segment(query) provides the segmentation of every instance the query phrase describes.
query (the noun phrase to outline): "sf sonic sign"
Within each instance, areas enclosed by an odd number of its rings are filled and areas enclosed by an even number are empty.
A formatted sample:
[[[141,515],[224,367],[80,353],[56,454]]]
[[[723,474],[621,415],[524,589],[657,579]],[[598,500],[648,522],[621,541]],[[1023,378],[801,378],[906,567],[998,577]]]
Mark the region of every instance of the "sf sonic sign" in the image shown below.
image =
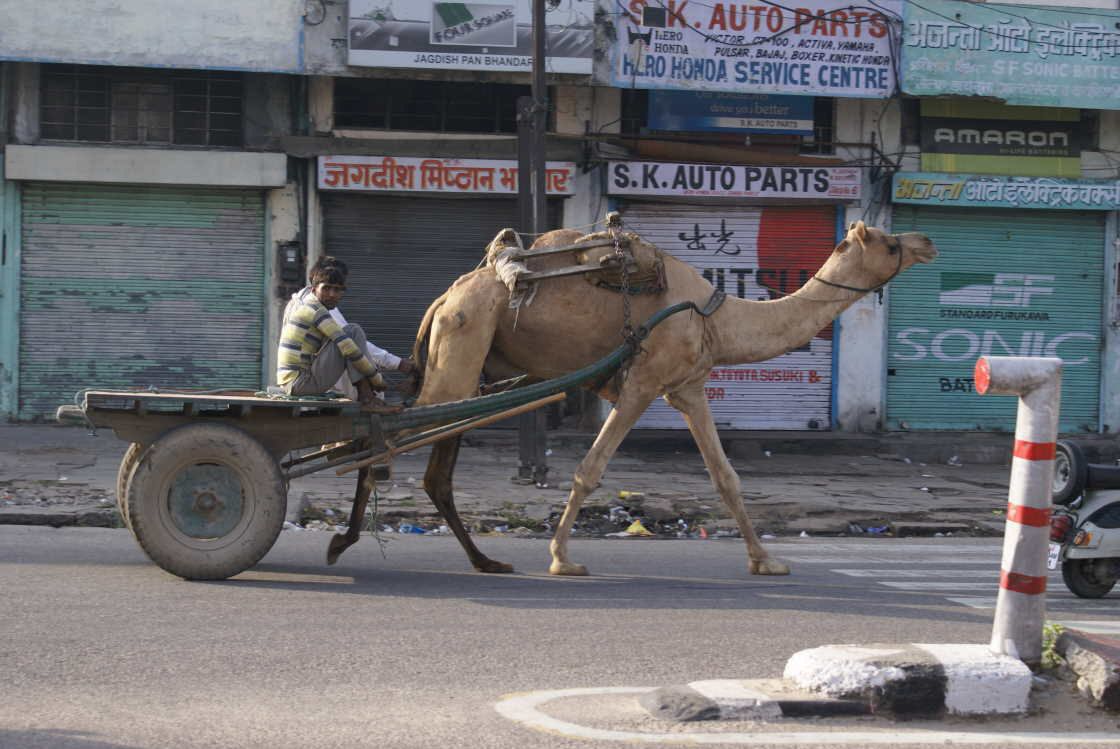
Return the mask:
[[[625,7],[613,0],[601,0],[601,20],[597,27],[597,47],[608,52],[594,63],[594,82],[600,85],[629,88],[775,93],[842,97],[887,98],[895,91],[894,63],[899,36],[899,0],[885,0],[872,6],[855,6],[835,0],[799,0],[786,4],[716,2],[702,4],[694,0],[630,0]]]

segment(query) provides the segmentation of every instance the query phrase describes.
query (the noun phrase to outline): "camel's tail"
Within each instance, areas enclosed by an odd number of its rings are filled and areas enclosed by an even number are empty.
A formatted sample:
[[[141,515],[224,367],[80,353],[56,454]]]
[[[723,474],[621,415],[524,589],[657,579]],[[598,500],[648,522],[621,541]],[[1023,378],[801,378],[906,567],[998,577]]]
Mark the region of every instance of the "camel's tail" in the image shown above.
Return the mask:
[[[435,315],[445,302],[450,288],[432,302],[427,309],[420,325],[412,350],[412,358],[416,365],[416,369],[413,376],[413,395],[417,395],[422,388],[428,355],[428,346],[432,327]]]

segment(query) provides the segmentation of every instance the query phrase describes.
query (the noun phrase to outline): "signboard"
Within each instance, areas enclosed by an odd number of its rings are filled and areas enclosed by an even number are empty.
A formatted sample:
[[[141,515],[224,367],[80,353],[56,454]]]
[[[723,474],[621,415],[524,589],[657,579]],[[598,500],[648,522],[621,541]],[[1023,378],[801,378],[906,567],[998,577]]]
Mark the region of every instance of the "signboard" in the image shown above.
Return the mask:
[[[312,5],[301,0],[133,0],[55,0],[30,6],[14,0],[0,0],[0,60],[19,60],[46,63],[227,70],[287,73],[304,72],[304,16]]]
[[[894,92],[893,40],[899,37],[889,29],[900,8],[899,0],[886,0],[877,4],[880,10],[833,0],[806,0],[795,7],[773,4],[748,5],[720,0],[710,3],[671,2],[667,5],[648,0],[628,0],[625,6],[615,0],[601,0],[601,19],[597,25],[598,45],[606,51],[595,63],[594,82],[600,85],[628,88],[780,93],[837,97],[886,98]]]
[[[518,170],[516,161],[471,159],[416,158],[384,156],[320,156],[318,160],[318,188],[324,190],[367,191],[406,191],[450,193],[516,194],[518,190]],[[572,181],[577,166],[570,162],[546,162],[546,192],[551,195],[573,195]]]
[[[938,172],[1081,178],[1080,158],[1082,131],[1080,110],[1040,107],[1015,107],[993,102],[980,102],[962,99],[924,99],[921,103],[921,171]]]
[[[530,72],[532,67],[532,0],[511,0],[481,3],[419,0],[351,0],[348,27],[348,63],[353,66]],[[566,0],[554,7],[546,3],[546,70],[553,73],[590,74],[593,42],[592,20],[595,10],[595,0]]]
[[[1099,109],[1120,109],[1120,35],[1116,30],[1120,20],[1120,11],[1095,9],[1090,12],[945,0],[923,0],[922,4],[906,3],[905,8],[900,74],[904,92],[914,95],[954,95],[996,97],[1010,104]]]
[[[620,196],[769,197],[813,199],[856,200],[861,198],[862,178],[860,169],[852,167],[781,167],[621,161],[608,162],[608,194]]]
[[[961,175],[919,172],[894,174],[891,199],[896,203],[904,203],[972,207],[1023,208],[1086,210],[1103,210],[1110,211],[1120,209],[1120,180],[1100,180],[994,176],[988,175]]]
[[[740,94],[720,92],[676,91],[653,91],[649,93],[648,114],[648,127],[653,130],[678,131],[729,131],[799,135],[813,135],[813,97],[766,94]]]

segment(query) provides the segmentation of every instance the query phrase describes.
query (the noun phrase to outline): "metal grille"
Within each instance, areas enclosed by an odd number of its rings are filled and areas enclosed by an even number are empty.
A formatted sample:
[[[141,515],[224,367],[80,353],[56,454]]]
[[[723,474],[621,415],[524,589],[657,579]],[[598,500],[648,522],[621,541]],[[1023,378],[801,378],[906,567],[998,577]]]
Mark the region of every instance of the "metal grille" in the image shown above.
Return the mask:
[[[492,133],[516,133],[516,102],[518,97],[531,95],[530,87],[510,84],[404,80],[340,78],[335,81],[335,122],[337,127],[447,132]]]
[[[46,140],[103,142],[154,145],[191,145],[215,147],[238,147],[242,145],[243,89],[241,74],[201,71],[188,73],[141,69],[59,65],[45,65],[41,77],[40,118],[41,137]]]
[[[371,341],[397,355],[409,355],[425,309],[461,275],[475,269],[483,258],[486,246],[502,228],[517,226],[517,200],[506,198],[425,198],[394,196],[364,196],[324,193],[322,197],[325,220],[325,252],[343,259],[349,267],[348,292],[340,306],[347,320],[361,325]],[[557,226],[561,201],[549,201],[550,225]]]
[[[710,207],[647,203],[623,207],[624,226],[694,267],[717,288],[726,291],[728,295],[751,300],[765,300],[799,289],[832,252],[837,234],[836,209],[829,207]],[[831,404],[833,343],[831,324],[819,332],[808,345],[763,363],[715,367],[706,386],[709,405],[718,427],[736,429],[825,430],[831,427]],[[686,428],[680,414],[661,400],[654,401],[637,423],[637,428]]]
[[[139,387],[184,388],[259,387],[262,375],[264,210],[262,194],[251,191],[124,186],[28,183],[22,190],[23,243],[21,269],[19,417],[43,419],[85,387]]]
[[[981,396],[974,392],[973,371],[978,356],[1060,356],[1063,360],[1060,430],[1065,431],[1096,431],[1098,423],[1104,259],[1104,212],[956,209],[927,206],[895,206],[892,225],[895,232],[915,230],[927,233],[944,252],[933,265],[909,271],[893,281],[889,289],[889,328],[887,386],[887,427],[893,429],[1015,429],[1016,398]]]

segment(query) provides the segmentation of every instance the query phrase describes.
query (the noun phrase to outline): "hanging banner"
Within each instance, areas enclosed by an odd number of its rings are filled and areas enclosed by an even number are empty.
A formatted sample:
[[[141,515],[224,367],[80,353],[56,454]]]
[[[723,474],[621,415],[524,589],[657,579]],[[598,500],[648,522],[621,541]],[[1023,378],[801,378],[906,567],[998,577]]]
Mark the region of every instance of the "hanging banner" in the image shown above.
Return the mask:
[[[630,0],[624,5],[616,0],[602,0],[596,27],[596,48],[606,52],[596,57],[593,81],[599,85],[627,88],[780,93],[842,97],[887,98],[895,91],[893,42],[900,36],[889,28],[900,16],[899,0],[884,0],[874,8],[831,0],[807,0],[790,7],[778,4],[748,5],[718,0],[712,3],[670,2],[666,5],[654,0]]]
[[[903,91],[916,96],[947,95],[994,97],[1015,105],[1043,105],[1071,108],[1120,109],[1120,11],[1101,9],[1056,9],[945,0],[923,0],[922,4],[906,3],[900,73]]]
[[[348,64],[354,66],[405,68],[530,72],[532,68],[532,0],[510,0],[484,3],[442,2],[435,0],[350,0],[348,28]],[[557,6],[546,5],[546,71],[553,73],[590,74],[593,42],[592,20],[595,12],[595,0],[566,0]]]
[[[894,175],[892,189],[892,202],[903,203],[975,207],[1062,209],[1078,210],[1120,210],[1120,180],[1100,180],[995,176],[989,175],[963,175],[919,172],[901,172]]]
[[[322,190],[367,191],[408,191],[454,193],[514,194],[518,192],[518,170],[516,161],[474,159],[458,159],[344,155],[340,156],[319,156],[317,186]],[[572,195],[576,164],[569,162],[546,162],[546,192],[550,195]]]
[[[813,135],[813,97],[790,96],[771,94],[740,94],[720,92],[674,91],[651,91],[649,95],[647,125],[652,130],[677,131],[726,131],[798,135]]]
[[[608,163],[608,194],[622,196],[762,197],[857,200],[861,197],[862,177],[859,169],[850,167],[798,167],[752,166],[618,161]]]

